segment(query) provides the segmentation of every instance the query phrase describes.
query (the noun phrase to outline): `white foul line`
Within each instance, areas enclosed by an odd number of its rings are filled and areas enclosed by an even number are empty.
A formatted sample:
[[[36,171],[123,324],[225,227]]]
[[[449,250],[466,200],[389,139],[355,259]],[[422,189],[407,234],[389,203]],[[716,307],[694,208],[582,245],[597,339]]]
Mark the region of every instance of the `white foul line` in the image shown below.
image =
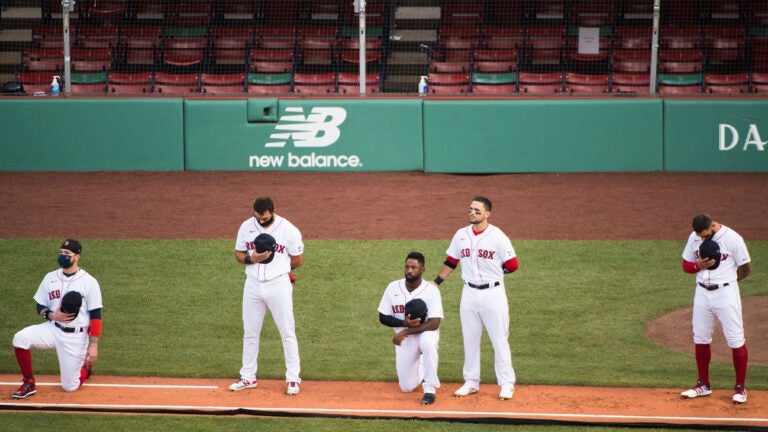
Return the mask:
[[[83,387],[103,387],[126,388],[139,388],[162,389],[218,389],[218,386],[187,385],[159,385],[155,384],[151,385],[129,384],[94,384],[84,383]],[[46,383],[36,382],[36,386],[60,386],[60,383]],[[5,385],[13,386],[19,384],[19,382],[0,382],[0,386]]]
[[[258,412],[285,412],[342,414],[347,415],[351,413],[371,415],[372,414],[390,414],[400,418],[405,414],[422,416],[449,415],[457,415],[469,419],[483,417],[512,417],[534,419],[548,418],[559,419],[635,420],[652,421],[661,421],[659,420],[686,422],[734,422],[745,423],[749,422],[762,423],[768,423],[768,418],[691,417],[662,416],[620,415],[598,414],[564,414],[550,413],[518,412],[436,411],[399,410],[350,409],[271,407],[272,408],[256,407],[200,406],[170,405],[122,405],[100,404],[56,404],[0,403],[2,407],[32,406],[40,408],[85,408],[146,410],[150,409],[175,410],[194,410],[217,411],[248,410]]]

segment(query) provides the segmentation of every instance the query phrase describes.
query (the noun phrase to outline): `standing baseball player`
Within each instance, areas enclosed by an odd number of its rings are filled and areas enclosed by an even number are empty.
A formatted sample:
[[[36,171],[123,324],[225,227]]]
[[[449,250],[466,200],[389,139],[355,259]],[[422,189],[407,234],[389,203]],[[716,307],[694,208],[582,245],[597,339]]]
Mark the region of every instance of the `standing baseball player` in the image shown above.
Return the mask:
[[[707,396],[712,393],[709,377],[709,366],[711,358],[711,344],[715,318],[720,321],[727,344],[731,348],[736,380],[732,400],[737,403],[744,403],[748,400],[745,385],[748,361],[748,351],[745,343],[740,292],[738,282],[747,277],[752,271],[751,260],[743,238],[732,229],[715,221],[708,214],[698,214],[693,218],[692,225],[693,229],[682,254],[682,264],[684,272],[696,275],[696,285],[693,303],[692,322],[698,378],[697,384],[692,388],[681,393],[681,397],[692,398]],[[704,255],[711,253],[706,251],[711,246],[718,253],[707,259]]]
[[[487,222],[491,215],[492,203],[487,197],[476,196],[469,205],[469,226],[457,230],[446,252],[447,257],[434,283],[439,286],[453,271],[460,262],[464,283],[460,303],[460,314],[464,345],[464,363],[463,370],[464,384],[454,392],[454,396],[462,397],[478,392],[480,380],[480,347],[483,328],[487,331],[494,350],[495,360],[495,373],[500,390],[499,397],[502,401],[513,398],[516,376],[513,368],[509,343],[509,308],[504,282],[504,274],[518,270],[518,261],[513,247],[508,237],[497,227]]]
[[[91,374],[93,362],[98,359],[98,345],[101,329],[102,297],[98,281],[78,265],[82,249],[81,245],[76,239],[66,239],[61,246],[58,261],[60,268],[47,274],[43,279],[34,296],[37,306],[37,312],[46,322],[29,326],[16,333],[13,339],[15,354],[23,376],[23,383],[11,396],[16,399],[22,399],[36,394],[36,387],[32,364],[31,349],[56,349],[59,363],[61,384],[64,391],[69,392],[76,391]]]
[[[440,385],[437,374],[438,360],[439,325],[443,317],[443,312],[440,293],[438,289],[430,283],[423,281],[422,276],[425,270],[425,258],[420,252],[410,252],[405,261],[405,278],[391,282],[386,289],[381,299],[378,309],[380,322],[394,329],[395,335],[393,339],[395,346],[397,373],[400,387],[403,392],[411,392],[421,383],[424,391],[421,403],[427,405],[435,402],[436,390]],[[412,299],[421,299],[427,308],[424,320],[409,313],[407,306]]]
[[[228,387],[232,392],[256,387],[257,360],[259,351],[260,335],[267,310],[271,313],[282,339],[286,368],[287,395],[298,395],[300,388],[300,361],[293,308],[293,290],[291,270],[303,265],[303,251],[304,247],[300,231],[286,219],[274,213],[275,208],[272,199],[268,197],[261,197],[256,199],[253,205],[254,215],[242,223],[238,232],[235,248],[235,257],[238,262],[245,265],[246,280],[244,286],[242,316],[244,325],[244,332],[242,366],[240,373],[241,379]],[[255,239],[261,234],[269,234],[274,240],[273,250],[256,252]]]

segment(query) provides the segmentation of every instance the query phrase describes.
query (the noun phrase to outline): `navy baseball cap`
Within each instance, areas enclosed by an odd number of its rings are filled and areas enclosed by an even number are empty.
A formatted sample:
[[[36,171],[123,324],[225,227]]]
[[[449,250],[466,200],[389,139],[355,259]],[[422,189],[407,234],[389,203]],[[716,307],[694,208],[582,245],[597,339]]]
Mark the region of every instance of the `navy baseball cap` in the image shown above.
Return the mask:
[[[77,240],[73,239],[66,239],[61,246],[60,249],[63,249],[68,250],[76,254],[80,254],[82,249],[81,245]]]

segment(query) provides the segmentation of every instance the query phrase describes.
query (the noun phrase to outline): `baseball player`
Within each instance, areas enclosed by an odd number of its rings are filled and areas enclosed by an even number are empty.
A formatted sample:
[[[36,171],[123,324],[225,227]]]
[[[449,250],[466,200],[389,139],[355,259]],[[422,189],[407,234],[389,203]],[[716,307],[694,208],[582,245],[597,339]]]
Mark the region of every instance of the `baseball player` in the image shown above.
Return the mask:
[[[293,290],[291,270],[303,265],[303,251],[304,247],[300,231],[286,219],[274,213],[275,208],[272,199],[268,197],[261,197],[256,199],[253,205],[254,215],[242,223],[239,229],[235,246],[235,257],[238,262],[245,265],[246,280],[244,286],[242,316],[244,325],[244,334],[241,379],[228,387],[233,391],[255,388],[260,335],[267,310],[271,313],[282,339],[286,368],[287,395],[298,395],[300,388],[300,361],[293,308]],[[254,240],[260,233],[267,233],[275,239],[274,251],[267,251],[259,253],[255,251]]]
[[[711,358],[711,344],[715,318],[720,321],[727,344],[731,348],[736,380],[732,400],[737,403],[744,403],[748,400],[745,385],[748,361],[748,351],[746,346],[743,325],[741,300],[738,282],[747,277],[752,271],[751,260],[743,238],[732,229],[715,221],[708,214],[698,214],[692,219],[693,230],[682,253],[682,265],[684,272],[696,275],[696,285],[693,303],[692,322],[698,378],[697,384],[692,388],[681,393],[681,397],[692,398],[707,396],[712,393],[709,377],[709,365]],[[705,240],[713,240],[719,247],[719,262],[712,258],[704,258],[698,250]]]
[[[405,259],[405,278],[391,282],[386,289],[381,299],[378,309],[380,323],[393,328],[395,333],[394,339],[396,358],[396,368],[400,387],[403,392],[411,392],[421,383],[423,390],[422,404],[434,404],[436,391],[441,386],[437,375],[438,359],[439,325],[443,317],[443,311],[440,292],[435,286],[422,280],[422,275],[425,270],[425,260],[423,254],[411,251]],[[405,315],[406,304],[413,299],[421,299],[426,303],[427,309],[426,321],[422,322],[420,318]]]
[[[476,196],[469,205],[469,226],[457,230],[446,252],[447,257],[434,283],[439,286],[454,270],[460,262],[464,283],[460,303],[460,314],[464,344],[464,363],[463,370],[464,384],[454,392],[454,396],[462,397],[478,392],[480,380],[480,348],[483,326],[487,331],[493,347],[495,356],[495,373],[500,390],[499,397],[503,401],[513,397],[516,378],[512,363],[509,342],[509,310],[504,281],[504,274],[518,270],[518,261],[513,247],[508,237],[497,227],[487,222],[491,215],[492,203],[487,197]]]
[[[59,363],[61,384],[64,391],[69,392],[76,391],[92,373],[92,364],[98,359],[98,345],[101,329],[102,298],[99,284],[96,279],[78,265],[82,249],[81,245],[76,239],[66,239],[61,246],[58,261],[60,268],[45,275],[34,296],[37,306],[37,312],[46,322],[29,326],[16,333],[13,339],[15,354],[23,376],[23,383],[11,396],[16,399],[22,399],[36,394],[36,387],[32,364],[31,349],[56,349]],[[73,313],[67,313],[62,310],[62,301],[70,292],[76,292],[80,305],[79,310]]]

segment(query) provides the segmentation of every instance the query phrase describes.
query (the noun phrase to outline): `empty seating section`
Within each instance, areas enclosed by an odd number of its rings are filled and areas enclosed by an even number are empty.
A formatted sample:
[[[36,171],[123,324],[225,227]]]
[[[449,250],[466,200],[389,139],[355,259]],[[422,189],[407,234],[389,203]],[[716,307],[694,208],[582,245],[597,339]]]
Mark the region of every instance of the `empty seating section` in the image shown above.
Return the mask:
[[[726,0],[662,0],[655,72],[651,71],[653,54],[653,1],[597,0],[444,0],[435,3],[440,15],[428,19],[433,35],[423,40],[397,44],[397,9],[414,5],[382,0],[368,0],[366,7],[366,37],[364,49],[366,94],[386,92],[388,76],[402,66],[416,83],[419,75],[428,75],[429,94],[592,95],[657,92],[662,95],[743,95],[768,93],[768,1]],[[292,93],[299,94],[360,94],[360,47],[359,17],[351,0],[93,0],[75,3],[69,34],[72,93],[86,94],[174,94],[197,93],[203,95]],[[47,89],[53,75],[64,76],[64,52],[60,0],[40,0],[41,18],[33,27],[31,41],[22,48],[16,77],[28,89]],[[424,63],[391,66],[392,53],[407,50],[426,54]]]

